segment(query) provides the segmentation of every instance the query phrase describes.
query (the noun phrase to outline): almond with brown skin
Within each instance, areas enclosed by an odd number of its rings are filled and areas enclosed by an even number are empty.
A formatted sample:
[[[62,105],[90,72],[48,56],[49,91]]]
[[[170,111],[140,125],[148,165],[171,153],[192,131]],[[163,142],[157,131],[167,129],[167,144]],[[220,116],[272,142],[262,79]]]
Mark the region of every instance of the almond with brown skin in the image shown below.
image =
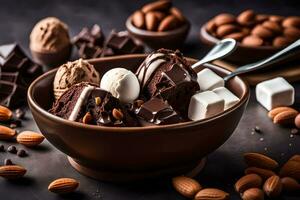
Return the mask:
[[[297,155],[297,154],[293,156],[289,159],[289,161],[293,161],[300,162],[300,155]]]
[[[240,178],[235,184],[235,189],[238,193],[242,193],[246,190],[250,188],[259,188],[262,184],[262,178],[256,174],[249,174]]]
[[[261,25],[264,27],[272,31],[273,31],[273,32],[278,34],[282,32],[282,29],[278,23],[271,21],[266,21]]]
[[[268,117],[272,119],[273,120],[275,116],[282,112],[287,111],[296,111],[296,110],[290,107],[277,107],[268,112]]]
[[[267,169],[271,169],[271,170],[275,169],[279,166],[278,162],[271,158],[265,155],[258,153],[246,153],[242,156],[244,156],[244,160],[247,165],[251,167],[255,167]]]
[[[193,198],[197,192],[199,192],[202,188],[200,184],[195,180],[188,177],[183,176],[179,176],[172,179],[172,182],[173,186],[177,192],[178,192],[182,195],[189,198]]]
[[[222,38],[223,37],[234,32],[238,30],[237,26],[230,24],[224,24],[226,25],[222,25],[218,27],[216,32],[218,37]]]
[[[264,180],[265,180],[270,177],[277,174],[274,174],[276,173],[270,170],[266,169],[265,169],[254,167],[250,167],[245,169],[245,174],[253,174],[253,173],[258,175]]]
[[[122,120],[124,116],[122,112],[118,109],[114,108],[112,112],[113,117],[118,120]]]
[[[82,122],[85,124],[89,124],[92,120],[92,114],[91,116],[90,112],[87,112],[84,116]]]
[[[279,23],[283,21],[285,17],[277,15],[272,15],[270,16],[269,17],[270,22],[271,21],[278,22]]]
[[[214,21],[215,20],[211,20],[207,22],[205,26],[207,31],[207,32],[212,33],[214,33],[215,32],[217,27]]]
[[[45,137],[41,134],[36,132],[30,131],[22,131],[17,137],[17,142],[24,145],[25,146],[30,147],[34,147],[38,145],[43,142],[44,138]]]
[[[59,178],[61,179],[57,179],[50,183],[48,187],[48,190],[51,192],[59,194],[65,194],[70,193],[75,191],[79,185],[79,182],[74,179],[70,178]]]
[[[251,35],[246,37],[242,40],[242,44],[249,46],[262,46],[264,42],[262,38],[261,40],[261,38],[256,36]]]
[[[23,167],[18,165],[4,165],[6,166],[1,166],[0,169],[0,176],[6,179],[16,179],[20,178],[24,176],[27,170]]]
[[[173,15],[169,15],[163,19],[159,25],[158,30],[160,32],[166,31],[174,29],[178,26],[178,19]]]
[[[296,127],[300,129],[300,114],[298,114],[295,119],[294,122]]]
[[[273,123],[278,124],[284,125],[289,124],[295,123],[294,122],[294,120],[298,113],[298,111],[288,110],[290,111],[285,111],[278,114],[274,117],[273,122]]]
[[[0,121],[7,121],[11,119],[13,115],[12,111],[8,108],[0,105]]]
[[[277,36],[276,39],[275,37],[272,43],[273,46],[277,47],[281,47],[289,45],[291,42],[291,40],[285,37],[281,36]]]
[[[255,21],[259,23],[261,23],[269,19],[269,16],[265,14],[257,14],[256,17]]]
[[[293,40],[299,39],[300,37],[300,29],[292,27],[287,27],[289,28],[285,28],[283,32],[283,35],[292,39]]]
[[[145,28],[145,17],[144,13],[140,11],[136,11],[132,16],[132,22],[134,26],[141,29]]]
[[[273,32],[266,28],[261,25],[258,25],[253,28],[255,29],[252,29],[251,34],[257,36],[261,38],[267,39],[273,37]]]
[[[241,32],[237,32],[229,34],[223,37],[226,38],[230,38],[234,39],[238,41],[241,41],[244,37],[245,35]]]
[[[154,15],[155,15],[159,22],[164,18],[166,17],[166,14],[162,12],[158,11],[152,11]]]
[[[285,27],[293,27],[300,28],[300,17],[296,16],[290,16],[292,17],[287,17],[284,21],[283,19],[282,26]]]
[[[235,16],[231,15],[233,14],[226,13],[221,14],[217,15],[214,19],[216,25],[219,26],[226,24],[231,24],[235,22],[236,20]]]
[[[278,197],[281,193],[282,189],[282,185],[280,177],[276,175],[269,177],[264,184],[263,189],[267,196],[274,198]]]
[[[170,13],[174,15],[181,23],[183,23],[187,20],[186,19],[182,13],[178,8],[173,7],[170,9]]]
[[[156,31],[159,24],[159,21],[155,14],[156,13],[151,12],[149,12],[145,15],[146,25],[147,30],[152,31]]]
[[[282,177],[289,177],[293,178],[297,180],[300,180],[300,162],[292,160],[290,160],[286,162],[280,170],[279,175]]]
[[[7,140],[12,138],[16,135],[16,131],[12,129],[5,126],[0,125],[0,140]]]
[[[297,182],[298,181],[290,177],[283,177],[285,178],[281,178],[282,188],[283,186],[283,191],[288,192],[292,192],[299,191],[300,189],[300,184]]]
[[[223,191],[219,189],[213,188],[207,188],[200,190],[196,195],[194,199],[197,200],[225,200],[229,199],[229,195],[228,193]]]
[[[253,10],[249,9],[250,10],[246,10],[239,14],[237,18],[238,23],[242,25],[247,26],[253,24],[255,21],[255,14]]]
[[[258,188],[252,188],[247,190],[241,195],[241,198],[244,200],[264,200],[264,194],[262,190]]]
[[[161,11],[170,10],[168,9],[172,6],[172,2],[169,0],[160,0],[156,1],[152,3],[150,3],[142,7],[142,12],[146,13],[152,11]]]

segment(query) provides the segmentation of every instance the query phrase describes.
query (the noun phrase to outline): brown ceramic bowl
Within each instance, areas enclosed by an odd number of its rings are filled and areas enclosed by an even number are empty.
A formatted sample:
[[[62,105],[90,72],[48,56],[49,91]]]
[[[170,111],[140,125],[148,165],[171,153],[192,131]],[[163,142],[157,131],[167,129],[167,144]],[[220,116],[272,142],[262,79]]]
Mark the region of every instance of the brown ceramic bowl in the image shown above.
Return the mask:
[[[227,83],[227,87],[232,91],[241,99],[239,103],[224,112],[210,118],[199,121],[186,122],[177,124],[147,127],[104,127],[69,121],[55,116],[46,111],[51,107],[53,101],[52,84],[57,68],[44,74],[35,80],[31,85],[28,91],[28,102],[34,118],[40,130],[50,143],[69,156],[69,160],[73,166],[80,172],[88,176],[99,179],[109,181],[130,181],[148,178],[153,178],[185,173],[195,168],[200,160],[223,144],[230,136],[237,126],[242,116],[247,104],[249,97],[249,89],[246,83],[238,77],[236,77]],[[102,75],[109,69],[122,66],[133,71],[135,71],[147,55],[129,55],[114,57],[89,60]],[[211,69],[222,76],[229,73],[227,70],[216,66],[210,66]],[[192,63],[196,60],[189,59]]]
[[[129,17],[126,22],[126,27],[129,33],[135,38],[139,40],[149,47],[153,49],[155,49],[166,48],[175,50],[181,47],[185,41],[189,32],[190,28],[190,24],[188,21],[183,25],[176,29],[168,31],[162,32],[157,32],[149,31],[141,29],[135,27],[132,23],[131,17]]]
[[[245,64],[254,62],[272,55],[282,49],[282,48],[275,47],[271,46],[263,46],[257,47],[247,46],[242,44],[238,42],[237,47],[237,48],[232,54],[225,58],[228,61],[239,64]],[[203,25],[200,30],[200,40],[209,47],[211,47],[215,45],[220,40],[217,38],[208,33],[205,28],[205,25]]]

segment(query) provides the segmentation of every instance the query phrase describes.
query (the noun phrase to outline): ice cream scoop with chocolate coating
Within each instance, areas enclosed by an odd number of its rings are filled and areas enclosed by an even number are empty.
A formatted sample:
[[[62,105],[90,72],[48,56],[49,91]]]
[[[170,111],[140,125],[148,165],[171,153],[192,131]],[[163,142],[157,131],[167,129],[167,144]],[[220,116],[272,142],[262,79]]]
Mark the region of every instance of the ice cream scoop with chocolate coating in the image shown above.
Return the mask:
[[[191,96],[195,94],[200,88],[197,82],[197,74],[190,68],[190,64],[188,62],[179,51],[174,51],[163,49],[161,49],[149,55],[137,70],[136,74],[139,80],[141,88],[141,98],[146,101],[158,95],[159,95],[172,106],[175,111],[178,112],[185,120],[187,117],[187,109]]]
[[[138,126],[138,121],[133,115],[124,105],[120,103],[119,99],[113,97],[111,93],[101,89],[98,87],[85,82],[84,82],[74,85],[70,88],[60,97],[49,111],[50,113],[68,120],[82,122],[88,124],[100,125],[105,126]]]
[[[75,61],[66,63],[59,67],[58,71],[56,73],[55,78],[53,83],[53,87],[54,95],[56,100],[67,90],[73,85],[82,82],[88,82],[97,85],[99,85],[100,81],[100,77],[98,72],[96,70],[93,65],[89,64],[88,62],[81,59]]]

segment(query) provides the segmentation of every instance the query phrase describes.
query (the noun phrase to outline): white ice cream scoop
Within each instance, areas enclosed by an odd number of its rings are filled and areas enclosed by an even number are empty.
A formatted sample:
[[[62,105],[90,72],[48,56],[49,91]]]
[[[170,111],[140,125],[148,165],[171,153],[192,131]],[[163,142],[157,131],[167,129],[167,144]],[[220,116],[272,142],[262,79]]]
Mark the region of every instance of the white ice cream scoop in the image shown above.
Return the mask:
[[[131,103],[138,98],[140,91],[140,85],[138,80],[134,73],[124,68],[114,68],[105,73],[102,78],[100,84],[100,88],[110,92],[114,97],[118,98],[121,102],[126,103]]]

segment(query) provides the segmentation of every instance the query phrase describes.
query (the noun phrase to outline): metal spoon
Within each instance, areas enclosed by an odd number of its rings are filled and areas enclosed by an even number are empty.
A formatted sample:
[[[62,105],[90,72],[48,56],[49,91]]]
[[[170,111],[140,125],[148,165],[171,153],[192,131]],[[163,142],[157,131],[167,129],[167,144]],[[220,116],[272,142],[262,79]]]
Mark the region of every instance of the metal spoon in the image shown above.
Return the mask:
[[[208,52],[206,56],[205,56],[200,60],[191,66],[194,69],[199,66],[212,61],[223,58],[223,57],[227,56],[231,53],[236,49],[236,41],[233,39],[227,38],[229,39],[224,39],[220,41]]]
[[[300,53],[300,39],[298,39],[298,40],[288,46],[282,50],[267,58],[254,63],[248,64],[240,67],[236,70],[225,77],[224,78],[225,81],[227,81],[234,77],[234,76],[249,72],[265,68],[273,64],[288,58],[298,53],[299,55]]]

